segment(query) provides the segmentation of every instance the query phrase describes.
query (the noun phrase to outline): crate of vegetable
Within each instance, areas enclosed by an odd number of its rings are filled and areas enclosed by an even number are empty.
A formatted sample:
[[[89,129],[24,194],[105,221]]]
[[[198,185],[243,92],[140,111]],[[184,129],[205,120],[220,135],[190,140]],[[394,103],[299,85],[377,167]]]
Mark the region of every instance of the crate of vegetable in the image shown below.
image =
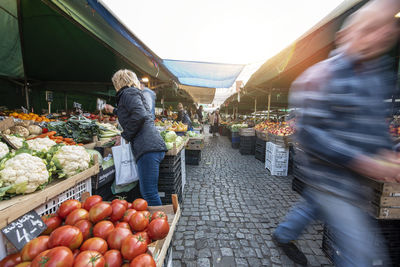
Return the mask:
[[[32,266],[60,266],[64,267],[85,266],[90,262],[90,266],[121,266],[125,263],[129,266],[153,266],[162,267],[180,216],[180,209],[175,195],[172,205],[149,207],[144,199],[137,199],[131,203],[120,199],[114,199],[111,203],[103,201],[102,196],[94,195],[81,202],[74,199],[67,200],[60,205],[56,213],[41,217],[48,227],[42,235],[28,242],[18,254],[8,256],[0,261],[0,266],[14,266],[23,262],[31,262]]]

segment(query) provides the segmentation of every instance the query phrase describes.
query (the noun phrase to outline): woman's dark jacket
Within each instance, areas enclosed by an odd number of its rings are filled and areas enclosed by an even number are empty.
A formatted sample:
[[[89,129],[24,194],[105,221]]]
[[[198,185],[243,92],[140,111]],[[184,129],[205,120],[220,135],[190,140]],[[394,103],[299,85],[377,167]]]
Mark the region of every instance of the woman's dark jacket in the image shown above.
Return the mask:
[[[118,117],[119,122],[123,129],[122,136],[123,138],[131,143],[136,162],[143,154],[151,152],[165,152],[167,151],[165,143],[161,136],[155,127],[152,117],[150,109],[143,95],[141,90],[133,87],[124,87],[117,92],[117,108],[115,112]]]

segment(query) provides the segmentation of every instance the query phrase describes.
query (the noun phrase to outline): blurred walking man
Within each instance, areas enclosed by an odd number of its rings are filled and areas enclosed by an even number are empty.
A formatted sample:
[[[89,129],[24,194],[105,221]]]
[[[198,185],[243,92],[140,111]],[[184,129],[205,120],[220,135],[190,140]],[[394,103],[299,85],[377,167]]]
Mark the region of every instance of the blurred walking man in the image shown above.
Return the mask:
[[[383,181],[400,182],[400,160],[391,150],[392,144],[385,121],[386,117],[384,100],[390,97],[395,88],[395,79],[390,58],[383,56],[397,43],[400,32],[398,19],[394,15],[400,11],[400,0],[376,0],[368,3],[348,19],[344,26],[337,36],[338,49],[331,54],[330,58],[313,66],[303,73],[292,85],[290,99],[291,106],[296,108],[297,128],[296,137],[304,152],[299,165],[305,187],[303,192],[304,202],[298,204],[287,216],[286,220],[279,225],[274,234],[274,241],[296,264],[307,265],[307,259],[294,243],[306,226],[314,220],[318,219],[328,224],[335,238],[334,242],[340,249],[334,260],[336,266],[369,266],[386,256],[386,248],[372,244],[382,244],[370,230],[374,225],[372,219],[359,207],[366,203],[367,192],[362,186],[363,175]]]

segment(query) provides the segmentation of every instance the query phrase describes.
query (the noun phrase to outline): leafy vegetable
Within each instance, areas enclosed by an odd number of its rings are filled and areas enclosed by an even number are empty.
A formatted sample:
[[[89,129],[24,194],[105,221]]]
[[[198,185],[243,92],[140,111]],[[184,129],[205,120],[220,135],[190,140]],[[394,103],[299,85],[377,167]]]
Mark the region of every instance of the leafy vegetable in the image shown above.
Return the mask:
[[[82,116],[73,116],[66,122],[52,122],[48,123],[48,127],[49,131],[56,131],[58,135],[69,138],[73,138],[76,143],[88,143],[92,141],[93,137],[99,135],[99,127],[96,122],[86,118]]]

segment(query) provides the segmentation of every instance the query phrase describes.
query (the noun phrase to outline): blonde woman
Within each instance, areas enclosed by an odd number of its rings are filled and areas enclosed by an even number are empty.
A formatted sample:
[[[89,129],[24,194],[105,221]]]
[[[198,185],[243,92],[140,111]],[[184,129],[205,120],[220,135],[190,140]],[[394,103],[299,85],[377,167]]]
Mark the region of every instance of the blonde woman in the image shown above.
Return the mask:
[[[150,206],[155,206],[162,205],[158,192],[158,186],[159,166],[167,150],[164,141],[155,127],[151,111],[140,88],[140,83],[135,73],[129,70],[118,70],[111,79],[117,93],[117,109],[107,104],[106,111],[116,114],[123,129],[122,137],[126,140],[131,143],[133,152],[136,160],[138,169],[140,190],[143,198],[147,201]]]

